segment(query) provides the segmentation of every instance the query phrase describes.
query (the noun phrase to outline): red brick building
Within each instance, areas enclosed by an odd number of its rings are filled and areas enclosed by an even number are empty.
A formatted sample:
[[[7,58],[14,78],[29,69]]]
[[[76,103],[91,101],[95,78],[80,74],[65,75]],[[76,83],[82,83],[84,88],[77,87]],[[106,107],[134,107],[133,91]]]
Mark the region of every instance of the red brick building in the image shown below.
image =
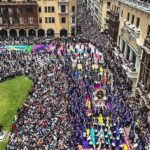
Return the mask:
[[[38,6],[36,1],[0,1],[0,36],[22,36],[35,35],[36,33],[36,31],[34,30],[38,29]]]

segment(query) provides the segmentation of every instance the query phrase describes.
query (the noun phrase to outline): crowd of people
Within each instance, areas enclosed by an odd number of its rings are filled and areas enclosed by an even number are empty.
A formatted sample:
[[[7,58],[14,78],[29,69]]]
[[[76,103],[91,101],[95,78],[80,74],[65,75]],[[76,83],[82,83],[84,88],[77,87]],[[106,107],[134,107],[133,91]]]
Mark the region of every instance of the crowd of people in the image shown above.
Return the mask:
[[[92,43],[82,43],[78,41],[71,42],[57,41],[55,43],[56,49],[51,53],[44,51],[39,51],[33,54],[29,54],[24,52],[10,51],[1,51],[0,55],[1,65],[1,81],[4,81],[13,77],[24,74],[33,80],[33,85],[25,102],[22,108],[18,110],[18,117],[12,121],[12,133],[7,148],[11,150],[16,149],[79,149],[79,146],[86,148],[97,148],[112,147],[113,149],[125,143],[125,141],[120,129],[118,122],[111,120],[110,110],[106,109],[96,110],[93,104],[93,87],[97,87],[97,84],[101,84],[99,86],[107,86],[107,81],[108,73],[105,72],[106,66],[103,60],[103,55],[98,49],[90,47]],[[103,144],[101,144],[99,136],[103,132],[105,139],[103,139]],[[42,59],[45,65],[41,66],[37,61],[38,59]],[[109,134],[115,132],[111,137],[107,137],[106,132]],[[63,47],[61,55],[59,52],[59,47]],[[110,91],[110,86],[108,86],[108,94]],[[110,117],[110,121],[104,121]],[[109,128],[110,122],[113,126]],[[91,141],[86,141],[91,137]],[[86,108],[85,102],[87,102],[87,106]],[[97,117],[99,121],[95,121]],[[97,137],[93,136],[97,133]],[[109,142],[105,142],[108,138]],[[86,135],[88,139],[86,139]],[[87,135],[86,134],[87,129]]]
[[[0,51],[0,81],[2,82],[8,79],[21,75],[25,75],[32,79],[33,84],[28,96],[21,109],[18,109],[18,116],[12,121],[12,132],[7,147],[8,150],[24,149],[37,149],[41,150],[46,149],[71,150],[86,149],[97,150],[108,149],[117,150],[115,149],[124,150],[130,149],[143,150],[148,149],[150,133],[150,128],[147,120],[148,110],[145,108],[139,109],[139,106],[135,107],[134,103],[139,98],[130,96],[132,90],[132,86],[123,73],[121,73],[119,64],[112,59],[112,55],[109,49],[112,43],[111,42],[106,34],[102,34],[90,14],[90,10],[87,9],[86,4],[78,1],[77,24],[80,29],[77,33],[78,37],[57,39],[39,38],[24,38],[0,40],[2,45],[19,44],[23,45],[36,43],[41,44],[48,44],[52,43],[54,45],[54,49],[50,51],[41,50],[34,53],[30,53],[13,51]],[[102,94],[97,97],[97,91],[100,91],[103,90]],[[95,99],[98,99],[99,106],[98,108]],[[39,58],[44,65],[40,65]],[[129,131],[129,135],[125,133]]]
[[[112,50],[114,50],[115,43],[110,39],[109,35],[102,34],[99,30],[98,26],[97,26],[92,17],[90,14],[90,10],[87,7],[85,3],[79,2],[78,9],[78,19],[77,19],[79,27],[81,27],[81,34],[79,31],[79,37],[80,35],[86,38],[91,39],[94,44],[98,47],[100,48],[104,55],[105,61],[108,67],[111,71],[113,73],[114,87],[115,92],[120,93],[120,97],[125,104],[125,106],[129,106],[131,108],[126,110],[128,111],[132,110],[132,114],[134,119],[134,122],[130,122],[130,126],[132,123],[132,128],[130,128],[130,132],[129,137],[131,140],[132,145],[138,149],[145,149],[143,148],[149,145],[150,141],[150,127],[148,121],[148,115],[150,110],[146,106],[141,108],[140,103],[140,98],[137,96],[131,96],[132,88],[132,82],[128,81],[126,76],[122,73],[120,66],[121,62],[119,61],[115,62],[114,58],[112,54]],[[119,51],[120,51],[118,47],[116,47]],[[120,109],[123,109],[122,105]]]

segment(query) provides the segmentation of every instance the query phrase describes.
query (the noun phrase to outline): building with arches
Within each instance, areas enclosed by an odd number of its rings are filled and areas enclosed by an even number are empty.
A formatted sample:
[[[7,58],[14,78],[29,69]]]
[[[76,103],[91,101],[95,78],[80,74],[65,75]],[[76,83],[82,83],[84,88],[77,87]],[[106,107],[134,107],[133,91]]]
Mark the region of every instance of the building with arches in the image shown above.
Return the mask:
[[[71,36],[72,34],[72,28],[76,28],[76,0],[54,0],[50,2],[47,0],[40,0],[42,1],[38,1],[38,6],[39,6],[38,10],[39,20],[39,28],[45,30],[45,36],[53,36],[57,37],[62,36]]]
[[[76,0],[55,0],[51,1],[47,0],[24,0],[26,1],[20,0],[1,0],[0,3],[0,36],[2,37],[13,36],[13,37],[18,36],[46,36],[51,37],[68,36],[75,35],[76,33]]]
[[[0,2],[0,36],[28,36],[28,30],[31,29],[38,29],[38,12],[37,14],[38,9],[38,5],[36,1],[20,1],[18,0],[14,1],[8,0],[10,1],[3,0],[1,1]]]

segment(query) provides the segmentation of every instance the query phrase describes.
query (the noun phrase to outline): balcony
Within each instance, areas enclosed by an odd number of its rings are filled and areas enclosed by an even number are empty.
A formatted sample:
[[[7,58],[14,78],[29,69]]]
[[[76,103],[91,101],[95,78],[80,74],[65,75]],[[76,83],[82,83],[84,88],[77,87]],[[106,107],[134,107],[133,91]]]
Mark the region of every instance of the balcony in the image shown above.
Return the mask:
[[[72,27],[75,27],[76,26],[76,22],[72,22],[72,20],[70,23]]]
[[[132,63],[126,62],[124,59],[123,61],[122,68],[125,70],[126,74],[128,77],[128,78],[132,79],[136,79],[138,75],[138,73],[135,68],[136,67],[133,67]]]
[[[150,36],[147,36],[145,40],[145,41],[144,45],[148,48],[150,49]]]
[[[136,8],[145,12],[149,12],[150,10],[150,3],[138,0],[118,0],[119,2],[124,3],[127,5],[131,6],[132,7]]]
[[[109,13],[109,23],[113,25],[114,26],[116,26],[116,23],[119,23],[119,13],[118,13],[111,11]]]
[[[7,5],[37,5],[37,1],[28,1],[30,2],[26,1],[12,1],[10,2],[6,1],[2,1],[1,0],[0,5],[4,6]]]
[[[26,28],[24,29],[33,28],[38,28],[38,23],[33,23],[35,24],[4,24],[0,25],[0,28],[5,29],[14,28],[15,29]]]
[[[57,12],[61,15],[68,15],[69,12],[68,11],[62,12],[63,11],[59,11]]]
[[[129,23],[131,22],[125,21],[124,22],[124,28],[132,37],[136,39],[139,38],[140,34],[140,29],[136,28],[135,25],[131,24]]]
[[[105,20],[109,20],[109,14],[107,14],[105,18]]]
[[[72,12],[71,11],[70,16],[76,16],[78,14],[76,12]]]
[[[58,0],[58,4],[61,5],[70,3],[69,2],[69,0]]]
[[[150,109],[149,103],[150,101],[150,92],[147,90],[146,89],[144,85],[145,84],[143,84],[139,82],[138,81],[136,89],[138,93],[143,100],[146,106]]]

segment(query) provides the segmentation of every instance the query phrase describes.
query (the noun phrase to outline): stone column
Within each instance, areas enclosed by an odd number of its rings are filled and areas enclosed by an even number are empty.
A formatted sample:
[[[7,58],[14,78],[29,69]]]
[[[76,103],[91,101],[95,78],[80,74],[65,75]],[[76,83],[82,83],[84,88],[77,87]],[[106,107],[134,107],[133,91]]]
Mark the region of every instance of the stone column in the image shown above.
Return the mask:
[[[10,30],[7,30],[7,34],[9,38],[10,36]]]
[[[130,53],[129,60],[132,61],[133,57],[133,51],[130,47]]]
[[[17,34],[17,36],[21,36],[19,34],[19,30],[16,30]]]
[[[26,30],[26,36],[29,37],[29,30]]]
[[[126,42],[125,41],[125,45],[124,56],[125,60],[127,56],[127,50],[128,46]]]
[[[120,48],[122,52],[123,44],[123,40],[121,36],[120,37]]]
[[[140,57],[136,55],[136,58],[135,67],[137,71],[139,68],[140,61]]]

